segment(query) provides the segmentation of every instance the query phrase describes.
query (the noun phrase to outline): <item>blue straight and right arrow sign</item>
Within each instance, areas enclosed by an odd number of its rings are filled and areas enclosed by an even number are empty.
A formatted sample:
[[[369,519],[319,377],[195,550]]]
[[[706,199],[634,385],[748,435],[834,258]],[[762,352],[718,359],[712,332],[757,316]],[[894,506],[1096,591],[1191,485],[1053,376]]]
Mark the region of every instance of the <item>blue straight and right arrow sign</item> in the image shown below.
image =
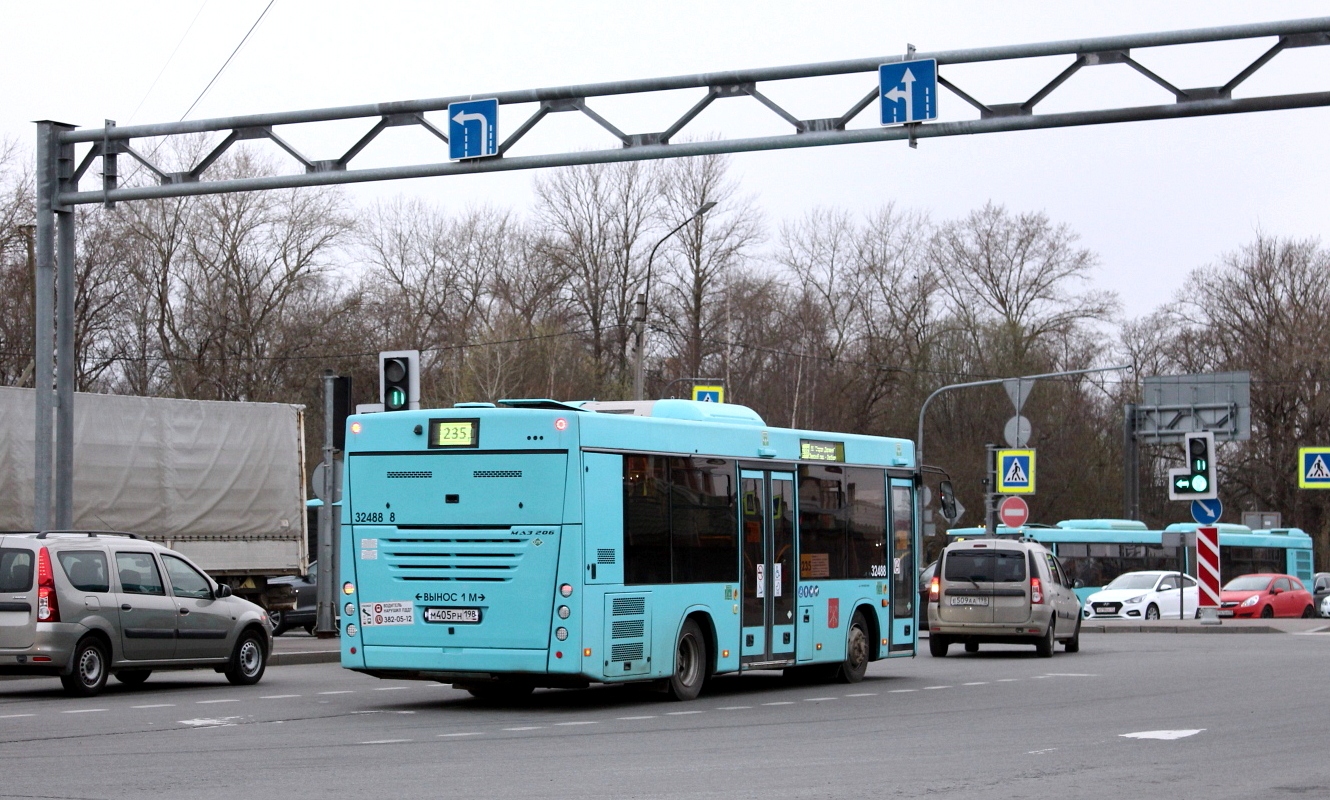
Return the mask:
[[[935,58],[886,64],[879,66],[881,124],[885,125],[918,122],[937,118],[937,63]]]

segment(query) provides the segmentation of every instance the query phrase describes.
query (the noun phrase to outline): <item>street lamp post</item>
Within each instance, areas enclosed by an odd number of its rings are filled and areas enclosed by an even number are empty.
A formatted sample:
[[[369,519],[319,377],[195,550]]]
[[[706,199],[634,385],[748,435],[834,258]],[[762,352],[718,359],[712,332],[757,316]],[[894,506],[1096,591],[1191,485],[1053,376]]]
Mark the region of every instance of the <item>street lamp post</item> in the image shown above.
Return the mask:
[[[644,400],[644,355],[646,320],[653,260],[657,250],[663,243],[690,223],[711,210],[717,204],[713,202],[706,202],[698,208],[696,212],[660,239],[653,247],[648,259],[648,267],[643,292],[637,295],[635,305],[634,325],[635,347],[634,400]]]

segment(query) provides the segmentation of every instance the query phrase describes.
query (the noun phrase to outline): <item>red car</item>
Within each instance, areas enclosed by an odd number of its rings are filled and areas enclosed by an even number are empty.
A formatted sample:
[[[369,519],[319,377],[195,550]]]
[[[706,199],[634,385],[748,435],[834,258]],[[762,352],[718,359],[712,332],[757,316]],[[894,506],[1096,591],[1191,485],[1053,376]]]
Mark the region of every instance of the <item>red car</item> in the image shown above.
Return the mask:
[[[1283,574],[1249,574],[1236,577],[1223,586],[1220,594],[1221,602],[1218,616],[1244,618],[1301,617],[1308,618],[1316,615],[1311,594],[1296,577]]]

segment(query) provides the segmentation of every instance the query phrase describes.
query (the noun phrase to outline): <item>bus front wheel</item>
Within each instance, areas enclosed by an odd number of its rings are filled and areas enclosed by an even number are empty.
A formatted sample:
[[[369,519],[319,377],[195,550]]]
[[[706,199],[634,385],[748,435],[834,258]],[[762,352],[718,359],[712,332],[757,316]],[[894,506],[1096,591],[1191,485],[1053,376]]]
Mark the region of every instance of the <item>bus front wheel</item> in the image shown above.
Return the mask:
[[[846,657],[835,674],[840,682],[851,684],[860,682],[865,676],[869,661],[871,650],[867,624],[862,612],[856,612],[853,617],[847,639]]]
[[[687,619],[681,629],[676,647],[674,671],[668,682],[668,692],[671,698],[678,701],[686,701],[694,699],[699,695],[707,677],[707,646],[700,627],[693,619]]]

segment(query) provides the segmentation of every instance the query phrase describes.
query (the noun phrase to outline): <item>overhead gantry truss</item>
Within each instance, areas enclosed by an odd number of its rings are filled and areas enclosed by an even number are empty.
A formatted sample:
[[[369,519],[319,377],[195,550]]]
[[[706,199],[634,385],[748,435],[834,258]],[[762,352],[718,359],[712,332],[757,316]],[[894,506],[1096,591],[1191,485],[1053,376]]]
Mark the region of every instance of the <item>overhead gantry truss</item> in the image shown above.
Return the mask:
[[[425,177],[907,139],[912,143],[923,138],[1328,106],[1330,91],[1234,98],[1233,92],[1284,50],[1330,44],[1330,17],[1213,28],[949,51],[913,53],[844,61],[289,112],[167,123],[81,129],[53,121],[38,122],[37,165],[37,261],[35,386],[57,388],[36,391],[35,526],[45,528],[51,520],[51,473],[54,464],[56,527],[68,527],[72,521],[74,207],[87,204]],[[500,143],[495,157],[361,169],[352,165],[367,147],[389,127],[417,126],[446,144],[448,136],[426,115],[446,110],[450,103],[493,97],[502,105],[531,107],[528,117]],[[917,58],[937,59],[939,84],[974,110],[975,119],[849,128],[880,96],[875,74],[881,65]],[[1268,49],[1224,84],[1184,89],[1137,61],[1135,50],[1248,39],[1274,39]],[[1123,65],[1174,96],[1169,104],[1036,114],[1038,106],[1082,68]],[[1066,56],[1071,62],[1023,102],[983,102],[941,71],[948,66]],[[773,100],[758,85],[855,74],[869,74],[863,97],[836,115],[802,117]],[[698,115],[717,100],[752,99],[790,127],[789,133],[769,136],[676,141]],[[591,107],[594,99],[700,89],[702,95],[679,117],[655,131],[628,133]],[[508,152],[545,119],[553,113],[583,114],[619,141],[619,147],[513,156]],[[267,139],[291,158],[295,171],[262,177],[216,180],[208,169],[238,141]],[[282,127],[363,119],[366,131],[339,154],[319,158],[303,152],[279,132]],[[164,167],[142,143],[185,134],[225,134],[208,153],[182,171]],[[124,157],[139,163],[156,183],[121,186],[120,167]],[[100,161],[101,187],[86,190],[81,185]],[[55,308],[55,285],[59,284],[60,307]],[[52,448],[52,409],[55,413],[54,454]]]
[[[597,163],[894,140],[1324,106],[1330,103],[1330,92],[1234,98],[1233,91],[1281,52],[1289,49],[1330,44],[1330,17],[1217,28],[891,56],[856,60],[561,87],[171,123],[75,130],[61,126],[54,135],[61,148],[90,144],[54,199],[57,206],[239,191],[334,184]],[[353,161],[387,128],[414,125],[447,144],[446,122],[437,126],[426,115],[446,110],[450,103],[492,96],[503,106],[532,106],[529,116],[498,145],[498,155],[486,159],[355,169]],[[880,65],[913,58],[933,58],[939,63],[939,84],[974,110],[978,118],[887,127],[849,128],[880,96],[875,75]],[[1275,38],[1268,50],[1222,85],[1183,89],[1136,60],[1133,50],[1257,38]],[[1040,114],[1036,108],[1081,69],[1107,65],[1123,65],[1174,96],[1171,104]],[[1019,102],[983,102],[942,73],[943,66],[1067,56],[1072,60],[1029,98]],[[869,73],[865,95],[841,113],[830,116],[802,116],[772,100],[759,84]],[[698,115],[717,100],[750,98],[791,128],[788,134],[760,137],[675,141]],[[699,89],[702,94],[684,114],[655,131],[628,133],[590,105],[595,98],[668,92]],[[583,114],[619,142],[618,148],[509,157],[508,152],[552,113]],[[298,173],[225,180],[209,179],[208,170],[235,142],[268,139],[289,157]],[[366,132],[335,157],[321,159],[301,151],[277,131],[282,127],[354,119],[366,120]],[[212,150],[182,172],[165,169],[135,142],[180,134],[226,133]],[[156,186],[119,186],[119,157],[133,158],[156,178]],[[101,190],[79,191],[79,184],[99,159],[103,170]]]

